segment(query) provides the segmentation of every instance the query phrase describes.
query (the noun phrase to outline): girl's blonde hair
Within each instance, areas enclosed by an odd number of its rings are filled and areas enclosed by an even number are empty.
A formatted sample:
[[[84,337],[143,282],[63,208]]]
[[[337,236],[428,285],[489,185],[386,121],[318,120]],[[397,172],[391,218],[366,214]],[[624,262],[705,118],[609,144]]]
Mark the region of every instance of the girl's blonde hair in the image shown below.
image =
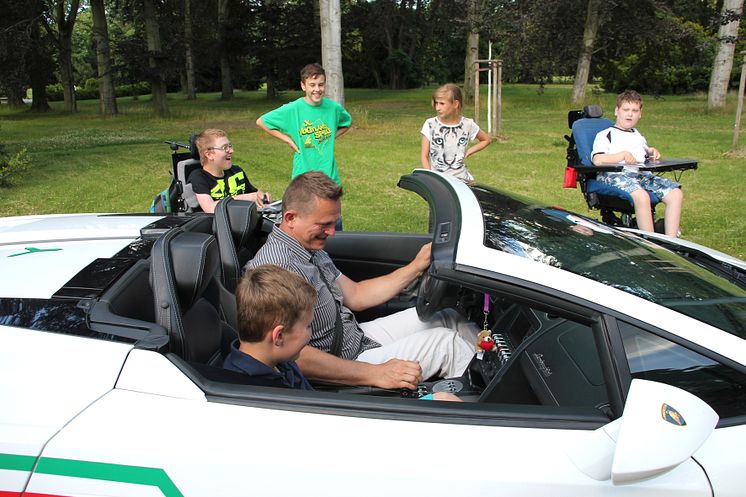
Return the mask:
[[[452,101],[458,102],[459,106],[459,110],[463,110],[463,98],[462,93],[460,89],[456,84],[449,83],[444,85],[443,85],[434,91],[432,95],[432,106],[435,107],[435,103],[436,99],[441,98],[448,98]]]

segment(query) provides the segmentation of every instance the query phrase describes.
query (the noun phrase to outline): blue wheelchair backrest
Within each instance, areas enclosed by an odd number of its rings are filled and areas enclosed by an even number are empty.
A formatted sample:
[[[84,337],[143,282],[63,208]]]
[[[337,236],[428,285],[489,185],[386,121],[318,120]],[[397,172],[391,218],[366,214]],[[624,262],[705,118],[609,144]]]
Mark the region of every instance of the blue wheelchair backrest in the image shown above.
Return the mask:
[[[581,118],[572,123],[572,135],[575,142],[579,158],[582,165],[589,166],[593,165],[591,156],[593,143],[598,132],[613,126],[613,122],[606,118]]]

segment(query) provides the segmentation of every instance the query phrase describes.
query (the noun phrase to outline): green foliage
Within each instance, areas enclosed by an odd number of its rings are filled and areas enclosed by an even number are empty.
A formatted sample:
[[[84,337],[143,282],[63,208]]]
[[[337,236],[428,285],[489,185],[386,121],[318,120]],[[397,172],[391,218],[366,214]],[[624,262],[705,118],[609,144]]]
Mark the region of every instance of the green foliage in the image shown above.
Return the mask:
[[[8,188],[14,185],[22,174],[31,167],[31,159],[26,149],[22,148],[14,154],[7,153],[4,146],[0,143],[0,188]]]
[[[587,0],[534,0],[518,2],[503,0],[495,2],[495,14],[497,21],[494,26],[494,38],[497,42],[497,52],[504,62],[504,79],[511,82],[542,83],[549,81],[553,76],[574,74],[582,39]]]
[[[625,28],[623,37],[612,38],[613,43],[618,43],[614,53],[608,51],[597,65],[597,73],[603,80],[603,87],[609,91],[618,92],[628,88],[633,88],[646,93],[659,94],[680,94],[698,91],[707,91],[715,45],[712,32],[708,32],[702,25],[684,18],[669,10],[657,8],[650,11],[643,9],[638,23],[641,29],[637,29],[632,32]],[[615,30],[613,23],[630,13],[618,11],[612,13],[612,17],[609,21],[612,25],[611,30]]]

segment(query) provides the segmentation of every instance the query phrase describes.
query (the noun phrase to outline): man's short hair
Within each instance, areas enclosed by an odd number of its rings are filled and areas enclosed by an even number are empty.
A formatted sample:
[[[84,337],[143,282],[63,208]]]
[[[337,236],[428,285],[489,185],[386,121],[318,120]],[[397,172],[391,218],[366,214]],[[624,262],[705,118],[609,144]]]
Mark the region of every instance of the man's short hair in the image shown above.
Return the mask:
[[[317,293],[314,287],[299,275],[274,265],[263,265],[245,273],[236,288],[238,331],[240,340],[244,342],[261,342],[268,332],[281,324],[287,329],[294,326],[303,314],[313,310],[317,297]]]
[[[625,102],[638,103],[642,109],[643,101],[642,97],[637,91],[628,89],[619,94],[616,101],[616,107],[618,108],[622,106]]]
[[[325,70],[320,64],[316,63],[311,63],[303,67],[300,72],[300,81],[303,82],[310,78],[314,78],[318,76],[325,76]]]
[[[213,146],[218,138],[227,137],[226,133],[222,130],[218,129],[206,129],[195,138],[195,144],[199,152],[200,160],[201,164],[204,166],[207,160],[205,154],[208,149]]]
[[[283,214],[287,211],[291,209],[303,214],[308,213],[310,209],[314,207],[316,199],[339,201],[343,194],[343,188],[335,182],[324,173],[319,171],[310,171],[294,177],[288,186],[283,196]]]

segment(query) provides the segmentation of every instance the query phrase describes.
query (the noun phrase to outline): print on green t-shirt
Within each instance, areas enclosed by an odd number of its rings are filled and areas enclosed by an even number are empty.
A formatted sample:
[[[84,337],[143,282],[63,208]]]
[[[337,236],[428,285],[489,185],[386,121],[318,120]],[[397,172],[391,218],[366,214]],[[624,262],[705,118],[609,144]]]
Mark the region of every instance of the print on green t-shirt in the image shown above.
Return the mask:
[[[261,119],[269,129],[278,130],[290,136],[301,152],[294,154],[292,177],[313,170],[319,170],[325,173],[336,182],[340,183],[334,152],[334,144],[337,131],[340,127],[348,127],[351,123],[351,116],[342,106],[331,100],[324,98],[318,106],[309,105],[302,97],[263,115]]]

